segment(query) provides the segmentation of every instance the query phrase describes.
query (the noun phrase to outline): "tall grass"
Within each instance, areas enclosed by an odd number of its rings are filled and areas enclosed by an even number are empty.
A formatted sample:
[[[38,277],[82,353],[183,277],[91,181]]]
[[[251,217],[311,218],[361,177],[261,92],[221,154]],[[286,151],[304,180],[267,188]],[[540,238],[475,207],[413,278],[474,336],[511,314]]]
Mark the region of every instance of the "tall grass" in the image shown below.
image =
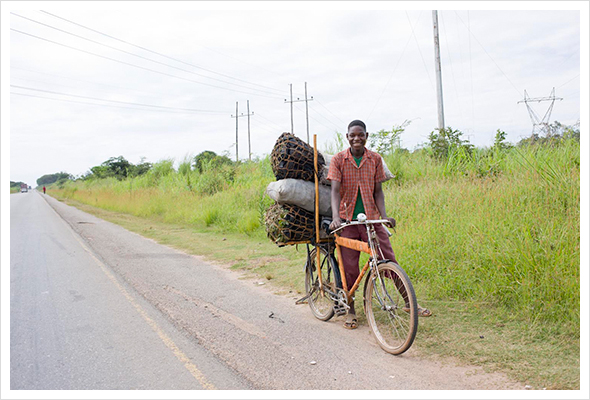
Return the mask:
[[[398,150],[384,157],[395,178],[385,184],[387,212],[398,220],[397,233],[392,240],[396,256],[415,282],[422,301],[427,303],[465,301],[503,307],[533,324],[549,323],[564,333],[579,337],[580,175],[580,150],[578,141],[568,140],[555,147],[537,146],[502,149],[479,149],[451,151],[445,160],[435,160],[426,148],[412,152]],[[224,232],[237,232],[260,238],[265,236],[261,217],[272,201],[263,194],[267,184],[275,179],[268,158],[217,169],[205,167],[200,173],[181,162],[178,172],[174,170],[172,160],[161,161],[146,175],[121,181],[112,179],[70,182],[57,195],[105,209],[187,226],[204,227]]]

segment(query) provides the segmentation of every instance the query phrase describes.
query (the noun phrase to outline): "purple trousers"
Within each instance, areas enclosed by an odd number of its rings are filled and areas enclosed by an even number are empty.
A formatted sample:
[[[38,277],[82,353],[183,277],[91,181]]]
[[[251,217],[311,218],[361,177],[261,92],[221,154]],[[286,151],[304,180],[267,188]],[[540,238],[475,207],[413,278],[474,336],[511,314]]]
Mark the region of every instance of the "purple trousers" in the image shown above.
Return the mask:
[[[359,261],[360,253],[361,252],[340,246],[343,265],[346,277],[347,286],[350,290],[360,273],[359,268]],[[389,238],[385,229],[381,224],[374,225],[379,242],[381,250],[383,254],[383,259],[388,259],[396,263],[397,263]],[[359,240],[366,242],[368,242],[367,231],[365,225],[355,225],[353,226],[348,226],[342,230],[341,237]],[[378,260],[382,259],[380,254],[378,254]]]

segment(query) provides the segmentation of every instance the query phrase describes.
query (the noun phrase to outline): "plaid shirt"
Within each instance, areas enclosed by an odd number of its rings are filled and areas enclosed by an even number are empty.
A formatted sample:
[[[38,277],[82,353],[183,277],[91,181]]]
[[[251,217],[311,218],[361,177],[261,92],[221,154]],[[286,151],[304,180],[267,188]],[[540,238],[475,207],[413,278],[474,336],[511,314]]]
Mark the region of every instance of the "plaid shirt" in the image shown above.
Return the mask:
[[[381,156],[377,153],[371,151],[365,148],[361,163],[357,166],[351,153],[350,148],[335,155],[330,162],[329,170],[327,179],[341,183],[340,192],[341,199],[339,211],[340,217],[348,220],[352,220],[357,195],[360,189],[361,196],[365,211],[368,219],[380,219],[380,213],[375,203],[374,194],[375,184],[386,181],[386,176],[383,168]]]

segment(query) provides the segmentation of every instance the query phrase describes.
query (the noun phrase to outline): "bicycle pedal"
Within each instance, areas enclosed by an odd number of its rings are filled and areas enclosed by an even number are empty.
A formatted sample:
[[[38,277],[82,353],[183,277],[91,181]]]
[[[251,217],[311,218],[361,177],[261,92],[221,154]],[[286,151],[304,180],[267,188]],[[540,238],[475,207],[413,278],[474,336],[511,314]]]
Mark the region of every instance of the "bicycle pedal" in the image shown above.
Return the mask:
[[[339,304],[335,304],[333,308],[334,308],[334,311],[337,316],[342,316],[347,314],[347,310],[345,306]]]

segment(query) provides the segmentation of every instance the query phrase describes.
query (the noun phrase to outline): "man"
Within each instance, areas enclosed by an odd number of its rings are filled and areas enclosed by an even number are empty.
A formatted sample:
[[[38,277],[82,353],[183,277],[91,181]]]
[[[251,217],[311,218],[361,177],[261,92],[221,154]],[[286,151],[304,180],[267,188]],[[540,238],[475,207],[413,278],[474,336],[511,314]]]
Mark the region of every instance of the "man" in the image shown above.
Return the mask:
[[[358,214],[365,213],[368,219],[387,219],[394,228],[396,224],[395,219],[387,216],[382,185],[386,178],[380,155],[367,149],[365,145],[368,137],[365,124],[359,120],[354,120],[349,125],[346,137],[351,147],[334,156],[330,163],[328,178],[331,182],[331,201],[333,222],[329,225],[331,230],[336,229],[342,225],[343,220],[348,221],[356,219]],[[359,251],[341,247],[341,255],[347,282],[351,286],[359,276]],[[376,231],[384,258],[397,263],[385,228],[380,225],[375,225]],[[342,237],[368,242],[365,226],[358,225],[345,227],[341,232]],[[354,303],[352,300],[344,326],[348,329],[354,329],[358,327]],[[418,306],[418,314],[425,317],[432,315],[429,310]]]
[[[43,186],[43,191],[44,195],[46,192],[46,188],[47,187]]]

